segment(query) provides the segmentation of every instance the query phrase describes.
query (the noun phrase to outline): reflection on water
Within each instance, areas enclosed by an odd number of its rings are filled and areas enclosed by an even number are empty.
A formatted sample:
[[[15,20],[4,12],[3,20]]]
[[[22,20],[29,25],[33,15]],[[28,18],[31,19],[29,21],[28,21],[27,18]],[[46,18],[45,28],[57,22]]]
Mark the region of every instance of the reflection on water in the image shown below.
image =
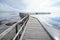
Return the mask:
[[[4,25],[0,25],[0,33],[1,33],[9,27],[7,26],[3,24]]]
[[[53,18],[50,19],[57,22],[60,22],[60,17],[55,17]]]
[[[53,25],[54,28],[60,29],[60,17],[56,17],[52,18],[48,18],[51,20],[48,20],[48,23],[52,25]]]
[[[52,25],[52,27],[59,29],[60,29],[60,17],[57,17],[58,15],[54,17],[47,15],[30,15],[37,18],[41,21],[45,23],[47,23],[51,25]],[[53,14],[53,16],[54,16],[54,15]]]

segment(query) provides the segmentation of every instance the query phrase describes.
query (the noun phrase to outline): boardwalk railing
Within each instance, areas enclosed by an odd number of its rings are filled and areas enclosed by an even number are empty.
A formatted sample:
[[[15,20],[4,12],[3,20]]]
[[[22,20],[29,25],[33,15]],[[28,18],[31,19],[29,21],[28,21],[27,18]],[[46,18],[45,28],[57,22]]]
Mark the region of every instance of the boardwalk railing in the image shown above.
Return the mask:
[[[0,40],[19,40],[21,36],[25,26],[29,18],[29,15],[27,14],[23,14],[24,15],[21,20],[16,23],[10,27],[0,34]],[[23,13],[19,13],[21,14]]]

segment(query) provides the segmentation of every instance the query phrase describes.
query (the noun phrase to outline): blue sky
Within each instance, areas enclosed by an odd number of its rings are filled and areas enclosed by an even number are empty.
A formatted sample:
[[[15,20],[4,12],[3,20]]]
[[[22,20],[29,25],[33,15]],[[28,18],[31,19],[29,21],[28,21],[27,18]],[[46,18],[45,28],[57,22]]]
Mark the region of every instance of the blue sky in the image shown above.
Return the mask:
[[[60,7],[60,2],[56,2],[51,6]]]

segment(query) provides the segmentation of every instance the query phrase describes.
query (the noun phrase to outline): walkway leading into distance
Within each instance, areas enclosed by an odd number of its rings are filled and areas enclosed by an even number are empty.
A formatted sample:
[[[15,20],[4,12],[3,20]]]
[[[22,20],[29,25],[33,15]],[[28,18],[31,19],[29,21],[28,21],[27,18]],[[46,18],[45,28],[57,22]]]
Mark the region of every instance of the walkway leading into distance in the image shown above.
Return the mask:
[[[44,29],[36,18],[30,17],[29,18],[29,19],[26,25],[26,29],[25,32],[22,33],[24,33],[22,37],[22,40],[52,40]]]

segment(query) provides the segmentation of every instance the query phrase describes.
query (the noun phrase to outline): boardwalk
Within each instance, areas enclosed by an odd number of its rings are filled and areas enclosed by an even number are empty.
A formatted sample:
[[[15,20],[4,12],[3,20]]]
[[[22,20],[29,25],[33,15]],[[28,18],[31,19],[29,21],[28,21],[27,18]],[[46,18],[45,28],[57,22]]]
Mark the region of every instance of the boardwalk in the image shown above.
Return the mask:
[[[28,23],[27,21],[26,29],[22,38],[22,40],[51,40],[51,39],[45,31],[41,25],[38,21],[37,19],[30,17]]]

